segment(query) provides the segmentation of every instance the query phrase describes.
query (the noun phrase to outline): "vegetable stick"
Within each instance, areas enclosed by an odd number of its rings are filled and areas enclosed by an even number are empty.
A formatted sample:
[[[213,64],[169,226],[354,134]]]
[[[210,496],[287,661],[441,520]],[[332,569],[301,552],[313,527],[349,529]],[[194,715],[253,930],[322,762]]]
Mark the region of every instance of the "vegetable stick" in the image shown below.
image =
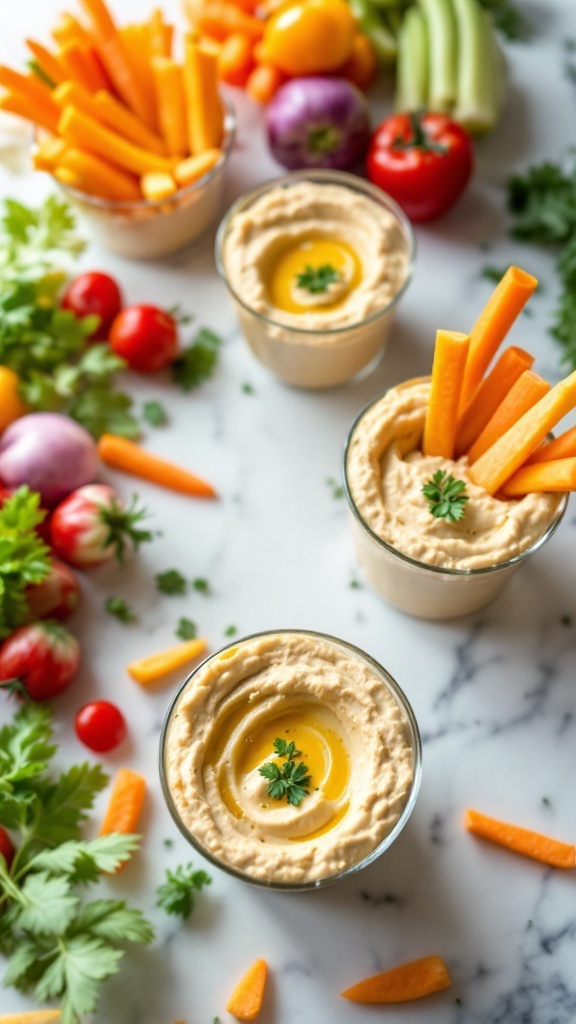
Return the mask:
[[[61,1010],[37,1010],[15,1013],[5,1014],[0,1015],[0,1024],[58,1024],[61,1020]]]
[[[535,859],[554,867],[570,869],[576,865],[576,849],[574,845],[562,842],[512,824],[491,818],[475,810],[468,808],[465,813],[464,824],[466,829],[483,838],[528,857]]]
[[[39,170],[52,172],[61,158],[62,158],[67,147],[65,141],[59,138],[51,138],[45,140],[39,144],[36,151],[33,156],[34,167]]]
[[[140,184],[142,192],[145,198],[151,201],[160,201],[168,198],[174,194],[177,190],[177,185],[172,175],[164,173],[150,172],[142,176],[140,180]]]
[[[235,5],[245,12],[253,16],[260,5],[260,0],[231,0]]]
[[[105,90],[100,91],[93,95],[76,83],[68,81],[60,85],[53,93],[54,100],[62,108],[73,106],[102,124],[116,131],[130,142],[161,155],[165,155],[165,149],[161,139],[157,136],[134,114]]]
[[[174,29],[174,25],[167,23],[163,25],[164,45],[164,56],[170,58],[172,55]]]
[[[33,75],[24,75],[4,65],[0,65],[0,85],[12,92],[20,95],[34,105],[47,121],[53,123],[54,118],[58,116],[58,108],[52,98],[50,89]]]
[[[218,60],[217,53],[205,45],[200,45],[187,38],[185,52],[184,79],[187,113],[188,138],[190,151],[194,155],[208,149],[219,148],[223,137],[223,110],[218,90]]]
[[[172,60],[161,56],[154,56],[151,61],[154,78],[159,129],[169,154],[173,156],[184,156],[188,151],[187,120],[183,73],[182,67]]]
[[[475,462],[485,452],[531,408],[545,395],[550,391],[550,385],[538,375],[531,370],[527,370],[520,376],[469,450],[468,457],[471,463]]]
[[[139,93],[143,96],[146,106],[146,114],[143,118],[155,131],[158,124],[157,120],[156,101],[153,77],[150,63],[151,57],[147,24],[130,24],[124,26],[117,31],[122,42],[126,56],[130,63],[138,84]]]
[[[561,459],[576,457],[576,426],[571,428],[553,440],[542,445],[527,459],[525,465],[529,465]]]
[[[57,85],[66,79],[66,74],[58,60],[46,47],[32,39],[26,39],[26,45],[41,68],[48,77]]]
[[[134,145],[73,106],[64,109],[58,124],[58,132],[73,145],[101,156],[122,168],[140,175],[150,171],[171,172],[172,163],[158,154]]]
[[[172,28],[164,23],[162,10],[156,7],[148,20],[147,27],[149,43],[149,50],[150,56],[170,57],[171,51],[171,35],[167,35],[166,28]]]
[[[499,490],[508,478],[524,463],[527,458],[561,419],[576,405],[576,370],[573,373],[553,387],[549,393],[527,412],[471,466],[468,474],[471,480],[492,494]]]
[[[231,85],[244,87],[250,73],[256,64],[252,53],[253,47],[251,41],[244,35],[240,33],[233,33],[224,40],[218,53],[218,69],[220,79]]]
[[[61,47],[71,42],[78,43],[87,48],[93,45],[93,39],[86,27],[79,22],[75,17],[67,12],[61,14],[60,19],[53,28],[51,33],[53,37]]]
[[[196,23],[200,31],[221,41],[231,34],[236,33],[241,33],[245,35],[253,42],[257,42],[264,35],[264,22],[246,13],[233,3],[228,0],[208,0],[200,8],[197,16]]]
[[[533,492],[566,492],[576,490],[576,456],[561,458],[548,462],[542,462],[531,465],[523,465],[507,480],[502,489],[502,493],[507,497],[518,497]]]
[[[145,96],[142,94],[137,77],[111,15],[103,0],[80,0],[91,20],[97,43],[98,53],[113,84],[119,95],[134,113],[147,123],[148,115]]]
[[[95,92],[106,87],[107,82],[93,58],[91,51],[76,41],[71,41],[61,46],[58,51],[58,59],[66,71],[69,79],[83,87],[91,93]]]
[[[60,158],[58,164],[60,169],[65,169],[78,176],[81,183],[80,190],[117,201],[137,201],[142,199],[141,191],[137,179],[113,166],[103,159],[80,149],[68,147]]]
[[[269,64],[263,63],[258,65],[250,74],[246,83],[246,91],[254,101],[258,102],[264,105],[268,103],[273,97],[281,86],[286,80],[286,76],[278,68]]]
[[[458,458],[468,450],[491,418],[512,387],[524,371],[530,369],[534,362],[534,357],[522,349],[512,346],[505,350],[490,373],[480,384],[464,415],[458,420],[456,443],[456,454]]]
[[[14,93],[9,91],[0,96],[0,109],[13,113],[30,121],[52,133],[56,134],[58,127],[58,118],[54,119],[52,115],[45,110],[39,110],[37,105],[21,93]]]
[[[470,341],[468,336],[455,332],[439,330],[436,335],[430,395],[425,423],[422,450],[425,456],[441,456],[448,459],[453,458],[456,432],[458,404]]]
[[[267,972],[267,962],[263,959],[259,959],[254,962],[235,988],[226,1005],[227,1011],[241,1021],[254,1021],[258,1015],[263,1003]]]
[[[104,433],[98,441],[98,452],[103,462],[115,468],[173,490],[197,497],[212,498],[216,497],[216,493],[211,485],[188,471],[142,449],[132,441],[116,435]]]
[[[195,639],[180,644],[158,653],[131,663],[127,666],[127,671],[130,676],[143,687],[147,687],[163,678],[173,671],[192,661],[202,654],[206,648],[206,639]]]
[[[210,171],[218,162],[222,156],[222,151],[218,149],[209,149],[200,154],[188,158],[177,165],[174,171],[174,176],[179,186],[184,187],[198,180]]]
[[[114,782],[108,806],[99,832],[100,836],[115,833],[127,834],[136,832],[146,792],[146,780],[140,775],[126,768],[121,768],[118,773]]]
[[[511,266],[503,276],[477,320],[470,334],[470,350],[463,385],[460,406],[460,415],[464,413],[499,346],[526,303],[537,287],[537,279],[531,275],[517,267]]]
[[[451,979],[447,968],[443,960],[436,956],[429,956],[388,970],[365,979],[343,992],[342,996],[352,1001],[364,1003],[395,1003],[415,1000],[445,989],[451,986]]]

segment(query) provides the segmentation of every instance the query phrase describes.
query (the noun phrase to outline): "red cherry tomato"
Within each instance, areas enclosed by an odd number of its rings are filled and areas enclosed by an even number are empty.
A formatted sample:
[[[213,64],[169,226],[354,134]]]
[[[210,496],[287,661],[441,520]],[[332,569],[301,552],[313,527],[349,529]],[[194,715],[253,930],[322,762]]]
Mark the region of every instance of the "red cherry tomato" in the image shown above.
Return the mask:
[[[54,697],[70,685],[80,665],[80,648],[74,636],[59,623],[51,621],[40,621],[19,628],[6,639],[0,649],[0,682],[10,684],[19,683],[34,702]]]
[[[10,870],[11,865],[15,854],[15,849],[10,837],[4,828],[0,826],[0,854],[5,860],[7,869]]]
[[[149,373],[157,371],[169,365],[175,359],[178,348],[178,337],[177,324],[173,317],[156,307],[145,305],[134,305],[126,308],[120,312],[113,322],[109,338],[110,345],[117,354],[126,360],[131,368],[142,373]]]
[[[100,325],[91,337],[92,341],[107,340],[113,320],[122,308],[122,296],[119,286],[113,278],[101,272],[95,271],[82,274],[71,282],[64,294],[61,304],[63,308],[72,311],[78,318],[94,313],[102,319]]]
[[[370,181],[388,193],[402,208],[412,221],[424,221],[437,218],[450,208],[465,188],[473,169],[473,151],[471,139],[461,126],[443,114],[426,113],[422,114],[399,114],[386,118],[377,129],[372,138],[367,158],[367,171]]]
[[[100,700],[89,703],[80,709],[75,718],[75,729],[79,740],[87,747],[95,752],[104,753],[112,750],[122,742],[127,734],[126,722],[120,710],[113,704],[107,701]]]

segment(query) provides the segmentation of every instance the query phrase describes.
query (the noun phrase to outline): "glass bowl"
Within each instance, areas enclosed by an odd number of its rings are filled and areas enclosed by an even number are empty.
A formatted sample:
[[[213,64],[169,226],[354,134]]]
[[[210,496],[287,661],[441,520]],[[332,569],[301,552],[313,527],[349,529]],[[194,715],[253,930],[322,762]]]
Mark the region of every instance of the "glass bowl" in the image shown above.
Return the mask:
[[[189,674],[176,694],[169,708],[164,722],[160,739],[160,774],[163,794],[171,815],[180,831],[192,847],[215,866],[241,881],[267,889],[278,891],[307,891],[320,889],[354,875],[382,855],[393,843],[405,826],[414,808],[421,780],[421,740],[415,716],[406,696],[391,675],[375,660],[356,646],[332,636],[309,630],[285,629],[266,631],[249,635],[228,645],[206,659]],[[412,778],[401,814],[389,833],[364,857],[341,872],[312,880],[288,882],[259,877],[238,869],[213,854],[184,823],[172,795],[166,756],[166,749],[172,723],[189,688],[194,682],[196,676],[207,666],[219,659],[225,659],[228,652],[252,641],[275,636],[281,637],[287,634],[311,638],[335,648],[346,656],[359,659],[382,681],[401,712],[402,727],[406,732],[412,753]]]
[[[465,569],[446,569],[419,561],[403,553],[376,534],[365,520],[353,497],[348,476],[348,454],[356,429],[363,418],[384,396],[385,392],[363,409],[354,421],[347,438],[344,454],[344,484],[355,553],[365,579],[374,591],[404,612],[419,618],[435,620],[449,619],[475,612],[497,598],[518,568],[554,534],[566,511],[568,496],[560,498],[556,512],[545,531],[531,546],[506,561],[479,568]],[[423,382],[431,378],[413,378],[401,387]]]
[[[228,210],[219,227],[216,240],[216,260],[218,271],[230,292],[242,331],[255,356],[273,373],[288,384],[304,388],[323,388],[335,386],[351,379],[383,353],[395,311],[411,280],[415,253],[415,235],[410,221],[391,197],[376,187],[354,175],[338,171],[304,170],[284,175],[244,194]],[[255,311],[232,286],[226,269],[225,246],[232,221],[239,214],[245,212],[271,189],[290,186],[302,181],[342,186],[362,195],[393,215],[400,227],[406,246],[407,262],[405,279],[390,302],[362,320],[345,326],[322,329],[306,329],[284,323],[280,320]]]
[[[81,192],[70,186],[57,182],[94,242],[111,252],[130,259],[145,260],[166,256],[183,248],[201,236],[216,219],[222,206],[226,169],[234,144],[236,128],[236,119],[233,107],[227,97],[221,97],[225,108],[224,131],[221,159],[207,174],[163,200],[115,201]]]

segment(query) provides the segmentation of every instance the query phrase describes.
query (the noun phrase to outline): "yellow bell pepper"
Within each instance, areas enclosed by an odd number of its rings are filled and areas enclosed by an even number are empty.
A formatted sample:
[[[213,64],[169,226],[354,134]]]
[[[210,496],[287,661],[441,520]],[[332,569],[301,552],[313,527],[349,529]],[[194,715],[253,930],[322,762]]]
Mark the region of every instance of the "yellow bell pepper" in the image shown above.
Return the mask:
[[[20,382],[17,374],[6,366],[0,366],[0,434],[14,421],[24,415],[29,411],[27,407],[19,395],[18,388]]]

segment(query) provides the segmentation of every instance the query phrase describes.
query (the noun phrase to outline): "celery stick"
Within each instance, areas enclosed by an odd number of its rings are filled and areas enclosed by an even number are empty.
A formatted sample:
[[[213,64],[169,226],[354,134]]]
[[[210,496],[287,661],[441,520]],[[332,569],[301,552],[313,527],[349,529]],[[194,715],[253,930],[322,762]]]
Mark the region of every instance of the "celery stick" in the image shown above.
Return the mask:
[[[398,56],[394,105],[397,112],[415,111],[426,107],[428,96],[428,43],[426,22],[421,10],[416,6],[409,9],[404,17],[398,38]]]
[[[362,31],[368,35],[372,42],[378,59],[381,64],[392,64],[396,58],[397,52],[396,41],[392,33],[384,22],[379,12],[366,0],[349,0],[350,6],[361,27]]]
[[[456,27],[453,8],[450,0],[418,0],[428,26],[429,54],[429,81],[428,110],[450,113],[456,99]]]
[[[491,46],[492,69],[493,79],[493,86],[492,90],[495,115],[495,124],[499,121],[501,116],[505,98],[507,73],[506,60],[505,55],[500,45],[493,16],[490,11],[484,10],[483,14],[488,27]]]
[[[491,38],[493,32],[478,0],[452,0],[456,17],[458,65],[457,80],[457,99],[453,115],[470,133],[477,134],[489,131],[495,127],[497,118],[494,74],[495,72]]]

